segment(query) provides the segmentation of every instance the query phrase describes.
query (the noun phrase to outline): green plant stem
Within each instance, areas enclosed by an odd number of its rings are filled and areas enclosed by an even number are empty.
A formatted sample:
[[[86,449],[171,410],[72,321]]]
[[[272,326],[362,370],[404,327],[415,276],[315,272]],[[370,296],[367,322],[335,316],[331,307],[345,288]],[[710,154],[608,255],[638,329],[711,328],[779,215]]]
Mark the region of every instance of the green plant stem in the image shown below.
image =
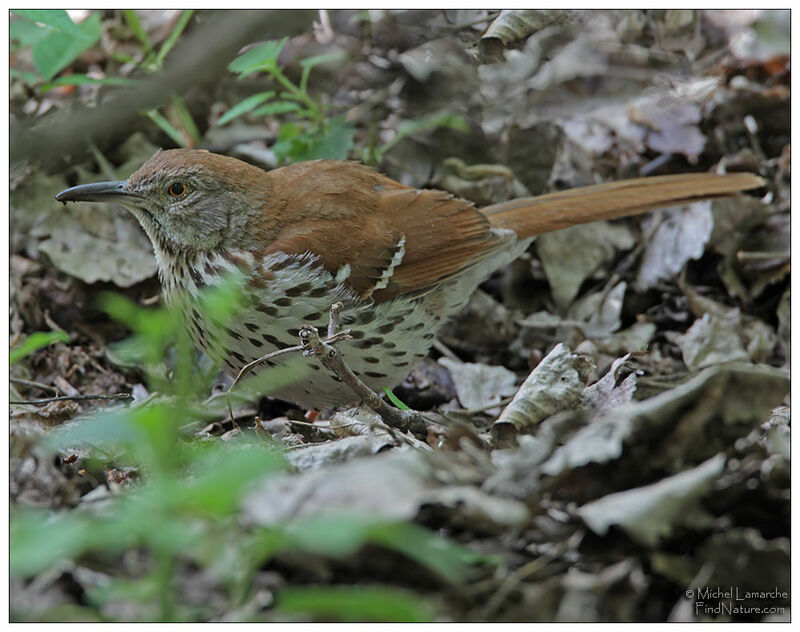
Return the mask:
[[[156,565],[156,583],[159,589],[159,608],[160,612],[159,619],[160,622],[169,622],[175,620],[175,605],[173,579],[175,563],[174,556],[169,552],[165,551],[161,551],[157,554]]]
[[[321,120],[324,121],[324,114],[321,110],[320,105],[315,102],[307,93],[296,86],[292,81],[287,78],[279,68],[270,69],[270,72],[277,81],[290,93],[287,97],[292,98],[305,104],[309,110],[315,122],[319,124]]]
[[[162,115],[157,110],[153,109],[144,112],[148,117],[166,133],[167,133],[174,142],[181,147],[186,147],[186,140],[174,126]]]
[[[156,57],[154,62],[157,67],[160,67],[167,55],[174,46],[178,38],[186,27],[194,12],[194,10],[184,10],[178,19],[174,28],[161,47]]]
[[[152,45],[138,17],[136,10],[122,10],[123,17],[130,28],[143,47],[145,53],[148,57],[154,52]]]
[[[178,95],[173,95],[171,98],[171,104],[173,109],[180,119],[183,125],[184,130],[187,132],[194,142],[195,145],[199,144],[202,140],[202,136],[195,123],[184,100]]]

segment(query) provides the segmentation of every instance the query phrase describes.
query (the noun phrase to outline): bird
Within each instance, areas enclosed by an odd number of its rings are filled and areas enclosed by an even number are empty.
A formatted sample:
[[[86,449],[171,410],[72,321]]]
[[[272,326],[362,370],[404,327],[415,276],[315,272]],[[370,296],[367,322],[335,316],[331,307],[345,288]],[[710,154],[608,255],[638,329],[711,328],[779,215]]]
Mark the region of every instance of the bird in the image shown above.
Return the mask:
[[[84,184],[65,189],[55,197],[59,202],[117,202],[134,214],[152,243],[166,304],[175,304],[178,294],[190,297],[182,314],[193,341],[231,374],[264,355],[296,345],[301,326],[325,327],[331,304],[342,302],[341,327],[350,329],[350,339],[338,343],[345,362],[364,383],[377,392],[400,384],[416,361],[426,356],[438,329],[465,304],[481,282],[522,254],[537,235],[587,222],[620,218],[658,208],[723,196],[765,186],[760,176],[745,172],[725,174],[696,173],[643,177],[586,186],[498,203],[481,209],[445,191],[413,188],[354,161],[320,160],[297,163],[268,171],[232,157],[193,148],[159,150],[125,181]],[[269,395],[312,410],[352,403],[356,398],[348,386],[309,357],[309,369],[296,380],[278,387]],[[230,323],[216,327],[198,306],[203,289],[219,285],[232,272],[240,273],[251,301]],[[286,355],[266,362],[264,368],[281,365]]]

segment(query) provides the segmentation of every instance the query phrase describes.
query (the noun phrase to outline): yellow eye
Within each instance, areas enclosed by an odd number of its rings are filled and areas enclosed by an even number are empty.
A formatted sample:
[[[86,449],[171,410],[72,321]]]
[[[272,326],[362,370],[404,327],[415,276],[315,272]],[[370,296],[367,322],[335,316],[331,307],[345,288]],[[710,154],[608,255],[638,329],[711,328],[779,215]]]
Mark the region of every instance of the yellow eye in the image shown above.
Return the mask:
[[[169,186],[168,191],[169,195],[173,197],[180,197],[186,193],[187,189],[184,183],[180,182],[174,182]]]

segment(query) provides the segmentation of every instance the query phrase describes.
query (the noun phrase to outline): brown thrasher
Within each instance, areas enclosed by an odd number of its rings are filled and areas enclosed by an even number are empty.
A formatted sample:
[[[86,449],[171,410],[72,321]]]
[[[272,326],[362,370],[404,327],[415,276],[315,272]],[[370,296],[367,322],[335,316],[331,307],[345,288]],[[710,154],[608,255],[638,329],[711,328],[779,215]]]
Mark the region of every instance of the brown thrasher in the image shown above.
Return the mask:
[[[595,185],[492,205],[481,210],[443,191],[412,189],[357,163],[325,160],[295,164],[267,172],[236,159],[200,150],[160,150],[126,181],[80,185],[58,193],[57,201],[120,202],[136,216],[154,245],[160,278],[167,300],[179,289],[194,297],[205,286],[217,284],[228,270],[241,269],[255,302],[228,327],[223,357],[214,358],[234,371],[272,351],[297,344],[298,331],[304,323],[323,327],[333,302],[343,302],[342,326],[351,329],[352,339],[340,344],[348,366],[371,388],[392,387],[403,379],[416,359],[426,356],[437,328],[467,301],[480,282],[521,254],[538,234],[591,221],[623,217],[660,207],[727,195],[764,185],[756,174],[688,174],[648,177]],[[310,359],[313,373],[270,394],[309,408],[348,403],[356,399],[347,386]],[[214,332],[198,309],[190,309],[186,319],[193,338],[205,350],[220,346],[208,343]]]

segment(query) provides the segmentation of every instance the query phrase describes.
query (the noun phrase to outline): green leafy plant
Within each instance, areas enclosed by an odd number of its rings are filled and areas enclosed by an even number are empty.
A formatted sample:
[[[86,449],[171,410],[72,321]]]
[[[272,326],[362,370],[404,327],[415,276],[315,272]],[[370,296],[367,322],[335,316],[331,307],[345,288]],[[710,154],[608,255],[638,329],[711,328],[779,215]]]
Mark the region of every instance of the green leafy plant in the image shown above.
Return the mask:
[[[166,57],[175,45],[194,14],[194,10],[182,10],[170,32],[157,51],[154,47],[140,21],[136,10],[123,10],[122,15],[126,23],[142,47],[143,57],[140,62],[117,53],[116,57],[120,61],[137,64],[144,72],[151,73],[160,70]],[[163,115],[157,107],[143,112],[150,119],[180,147],[193,147],[201,141],[201,135],[182,98],[172,93],[167,106],[167,116]]]
[[[122,14],[126,23],[142,46],[145,56],[140,63],[140,67],[147,72],[152,72],[160,69],[167,55],[172,49],[194,14],[194,10],[185,10],[181,12],[170,33],[156,52],[146,32],[142,26],[136,10],[122,10]]]
[[[71,446],[81,445],[89,454],[83,467],[101,472],[111,467],[135,473],[129,488],[109,498],[98,513],[89,502],[70,510],[46,511],[12,506],[10,526],[10,568],[13,578],[28,578],[58,567],[68,559],[103,571],[109,580],[86,588],[85,606],[52,616],[90,620],[106,618],[106,604],[125,602],[139,620],[176,621],[204,620],[220,614],[209,605],[187,605],[181,598],[181,582],[186,582],[187,568],[197,568],[216,578],[227,597],[227,612],[234,612],[253,598],[253,578],[263,565],[282,550],[334,558],[353,556],[365,543],[393,550],[427,568],[447,582],[459,582],[479,557],[416,525],[359,515],[306,517],[270,527],[242,527],[238,510],[248,490],[264,476],[275,475],[286,467],[281,451],[271,440],[246,432],[229,441],[199,439],[187,430],[223,414],[224,403],[204,400],[213,372],[197,371],[196,356],[179,314],[190,306],[179,299],[172,309],[145,309],[118,295],[106,295],[101,300],[104,309],[131,329],[133,336],[115,347],[113,356],[142,367],[153,396],[143,403],[106,409],[51,433],[42,446],[54,452],[68,452]],[[385,587],[320,587],[285,590],[274,610],[263,616],[319,619],[407,621],[429,620],[435,612],[432,605],[411,592]],[[220,286],[207,291],[194,309],[215,329],[222,345],[227,322],[246,305],[241,277],[233,276]],[[290,368],[270,369],[259,379],[262,392],[299,374]],[[134,549],[146,558],[143,572],[134,575],[124,569],[123,553]],[[45,343],[56,336],[30,337],[26,350]],[[19,620],[28,616],[12,606],[12,618]]]
[[[324,102],[313,97],[308,91],[308,83],[311,70],[318,65],[340,59],[340,54],[328,54],[306,58],[300,62],[302,71],[299,83],[293,82],[284,72],[277,60],[288,38],[279,41],[268,41],[252,48],[241,55],[228,66],[230,70],[243,78],[258,72],[265,72],[280,86],[280,93],[273,90],[261,92],[251,96],[234,106],[219,119],[219,124],[224,125],[247,113],[257,116],[292,114],[294,120],[283,123],[272,149],[280,162],[293,162],[321,158],[343,159],[353,145],[354,127],[341,116],[331,116],[330,107]]]
[[[99,41],[101,33],[99,13],[91,13],[84,21],[76,25],[64,10],[13,10],[14,17],[10,22],[9,28],[12,52],[27,47],[31,47],[34,66],[40,78],[47,82],[51,80],[62,70],[74,62],[82,53],[91,48]],[[77,82],[93,82],[102,83],[102,80],[93,80],[83,75],[74,75],[71,80],[64,76],[61,80],[61,85]]]

